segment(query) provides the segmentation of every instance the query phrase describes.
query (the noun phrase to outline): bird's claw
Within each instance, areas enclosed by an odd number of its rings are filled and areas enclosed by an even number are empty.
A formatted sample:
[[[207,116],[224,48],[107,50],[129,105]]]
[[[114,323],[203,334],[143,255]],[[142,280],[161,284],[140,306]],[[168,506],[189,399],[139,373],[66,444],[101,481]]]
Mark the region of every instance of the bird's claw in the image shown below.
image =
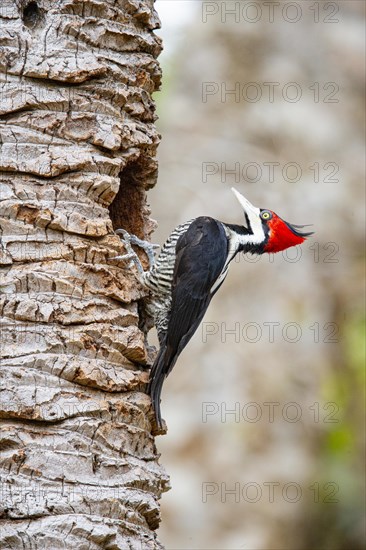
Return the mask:
[[[132,261],[135,259],[135,253],[131,253],[127,254],[117,256],[108,258],[111,260],[116,260],[120,261],[120,260],[124,261],[126,260],[130,260],[129,265],[129,267],[133,267],[131,266],[136,262]]]
[[[110,259],[117,260],[124,260],[131,259],[136,255],[134,254],[130,253],[128,254],[112,257],[110,257]]]
[[[139,238],[134,235],[130,234],[125,230],[121,228],[116,230],[115,233],[122,236],[121,240],[122,240],[128,253],[128,254],[124,256],[125,258],[130,257],[136,264],[139,270],[139,271],[143,273],[143,269],[141,264],[136,254],[133,250],[131,245],[135,245],[143,249],[148,257],[149,263],[149,268],[151,269],[155,262],[154,249],[160,248],[160,245],[150,243]]]

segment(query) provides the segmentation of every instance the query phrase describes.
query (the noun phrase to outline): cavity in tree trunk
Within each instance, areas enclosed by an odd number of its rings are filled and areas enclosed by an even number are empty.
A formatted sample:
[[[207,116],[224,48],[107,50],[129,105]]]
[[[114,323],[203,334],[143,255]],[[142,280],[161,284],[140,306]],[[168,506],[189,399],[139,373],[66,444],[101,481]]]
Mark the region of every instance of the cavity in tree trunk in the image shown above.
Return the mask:
[[[159,521],[158,499],[169,484],[164,470],[159,466],[150,423],[150,401],[144,392],[148,376],[148,356],[139,322],[138,304],[145,293],[126,264],[109,259],[125,251],[113,228],[122,227],[142,238],[148,237],[153,228],[145,201],[145,191],[156,182],[157,166],[155,155],[158,139],[151,95],[160,84],[160,71],[156,59],[162,46],[153,32],[159,22],[150,0],[2,0],[0,8],[0,90],[1,278],[1,418],[0,459],[2,497],[0,547],[48,549],[69,548],[150,549],[161,548],[154,533]]]

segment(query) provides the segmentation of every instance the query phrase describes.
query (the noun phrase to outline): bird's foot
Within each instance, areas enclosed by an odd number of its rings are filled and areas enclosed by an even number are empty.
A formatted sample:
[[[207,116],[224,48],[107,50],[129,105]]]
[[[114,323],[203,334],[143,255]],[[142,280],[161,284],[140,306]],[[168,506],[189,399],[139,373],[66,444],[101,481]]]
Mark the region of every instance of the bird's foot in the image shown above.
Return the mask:
[[[130,264],[135,264],[140,274],[143,274],[144,272],[142,265],[137,255],[132,248],[132,245],[136,245],[144,250],[148,258],[149,264],[149,269],[151,269],[155,263],[154,250],[155,249],[160,247],[160,245],[150,243],[146,241],[140,239],[134,235],[130,234],[124,229],[119,229],[115,231],[120,237],[126,249],[127,253],[126,255],[120,256],[115,257],[114,259],[130,260]]]
[[[113,260],[121,260],[125,261],[126,260],[130,260],[128,264],[129,269],[130,268],[134,266],[132,265],[136,265],[137,269],[138,269],[139,275],[143,275],[144,271],[141,263],[137,255],[133,250],[132,252],[127,254],[118,256],[111,257],[108,259]]]
[[[147,241],[139,239],[139,238],[134,235],[129,235],[131,244],[134,244],[144,250],[148,258],[149,262],[149,269],[150,269],[154,266],[155,262],[155,249],[160,248],[160,245],[158,244],[151,243]]]

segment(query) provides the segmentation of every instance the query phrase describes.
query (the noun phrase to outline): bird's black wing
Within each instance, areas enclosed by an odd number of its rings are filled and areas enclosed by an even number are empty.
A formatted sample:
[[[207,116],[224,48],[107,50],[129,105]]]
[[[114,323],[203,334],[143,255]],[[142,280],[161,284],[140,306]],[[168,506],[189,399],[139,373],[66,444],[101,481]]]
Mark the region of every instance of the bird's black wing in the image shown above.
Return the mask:
[[[211,290],[222,272],[227,258],[228,248],[228,243],[225,231],[221,223],[209,217],[200,217],[193,221],[186,232],[179,238],[176,248],[176,257],[172,288],[172,303],[165,341],[161,347],[151,372],[149,390],[154,406],[157,422],[161,427],[160,404],[160,395],[163,382],[172,369],[180,353],[187,344],[197,329],[205,313],[213,295]]]

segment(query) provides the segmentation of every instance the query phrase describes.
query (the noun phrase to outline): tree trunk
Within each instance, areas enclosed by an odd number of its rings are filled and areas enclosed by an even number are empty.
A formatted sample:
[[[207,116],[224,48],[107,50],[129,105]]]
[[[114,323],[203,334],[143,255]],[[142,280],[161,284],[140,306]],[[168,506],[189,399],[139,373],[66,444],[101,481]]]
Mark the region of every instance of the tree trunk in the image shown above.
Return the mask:
[[[161,548],[154,533],[159,521],[158,499],[169,484],[164,470],[159,466],[150,423],[150,401],[144,392],[148,376],[148,356],[139,322],[138,303],[145,293],[126,264],[109,258],[125,252],[113,230],[120,226],[146,239],[153,227],[145,201],[145,190],[155,184],[157,172],[156,151],[158,140],[151,94],[159,87],[160,73],[156,58],[161,48],[159,39],[152,33],[159,23],[151,0],[2,0],[0,8],[0,132],[1,235],[2,389],[0,411],[3,422],[0,441],[2,497],[0,547],[47,549],[69,548],[148,549]]]

